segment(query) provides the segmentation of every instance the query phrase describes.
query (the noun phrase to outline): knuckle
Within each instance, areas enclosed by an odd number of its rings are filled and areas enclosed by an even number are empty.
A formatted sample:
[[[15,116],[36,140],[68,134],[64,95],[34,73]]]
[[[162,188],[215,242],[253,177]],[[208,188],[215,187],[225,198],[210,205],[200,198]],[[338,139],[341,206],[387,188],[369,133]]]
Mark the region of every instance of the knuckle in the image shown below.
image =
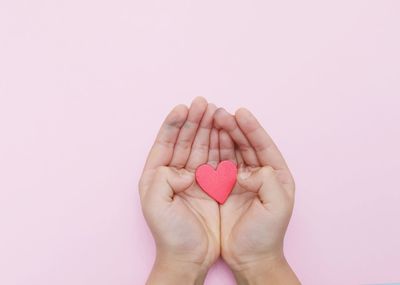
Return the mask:
[[[174,142],[167,140],[157,139],[155,143],[156,144],[157,144],[164,147],[169,148],[173,148],[175,144]]]
[[[246,152],[250,151],[251,147],[249,145],[245,144],[239,144],[238,146],[240,151],[245,152]]]
[[[176,147],[178,147],[184,150],[186,150],[190,148],[191,146],[191,141],[188,139],[180,139],[182,140],[178,140],[177,144],[176,142]]]
[[[177,161],[173,163],[174,167],[174,168],[179,169],[181,169],[185,167],[186,163],[181,161]]]
[[[194,143],[192,148],[194,149],[194,150],[207,152],[209,148],[209,144],[207,143]]]
[[[239,143],[238,146],[240,151],[246,151],[250,149],[250,146],[246,144],[242,143]]]

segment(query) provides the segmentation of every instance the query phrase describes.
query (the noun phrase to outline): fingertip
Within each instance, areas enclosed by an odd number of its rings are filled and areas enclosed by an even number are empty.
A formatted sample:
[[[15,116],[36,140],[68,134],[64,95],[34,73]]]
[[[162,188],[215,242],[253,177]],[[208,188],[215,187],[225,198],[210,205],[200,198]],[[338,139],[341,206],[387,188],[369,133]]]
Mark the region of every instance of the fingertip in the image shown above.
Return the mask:
[[[199,123],[204,115],[208,107],[208,102],[202,97],[196,97],[192,102],[190,107],[189,110],[188,120],[189,120],[192,122]]]
[[[243,170],[239,172],[237,178],[239,181],[244,182],[244,180],[245,180],[250,177],[251,173],[252,172],[245,170]]]
[[[223,114],[228,112],[222,107],[219,107],[218,109],[217,107],[216,113]]]
[[[228,113],[224,108],[220,107],[218,108],[217,108],[214,114],[214,120],[221,129],[222,125],[221,124]]]
[[[211,116],[211,121],[213,121],[214,120],[214,116],[217,109],[216,105],[212,103],[209,103],[207,107],[206,112],[207,116]]]
[[[202,126],[208,128],[212,129],[214,122],[214,115],[217,108],[214,104],[210,103],[209,103],[204,113],[201,123]]]
[[[239,113],[249,113],[250,112],[247,108],[243,107],[240,107],[236,110],[235,115],[237,115]]]
[[[222,108],[218,108],[214,116],[215,126],[216,124],[217,129],[224,129],[229,132],[229,131],[233,130],[236,126],[236,122],[235,121],[234,116],[229,113],[224,109]]]
[[[181,126],[184,121],[186,120],[188,113],[188,108],[187,106],[183,104],[178,104],[180,105],[175,106],[167,117],[166,122],[168,125],[177,126]]]
[[[204,97],[200,96],[198,96],[194,98],[191,105],[193,106],[195,105],[199,106],[203,106],[203,107],[207,106],[208,102],[207,101]]]
[[[213,103],[209,103],[208,106],[209,109],[213,111],[214,114],[217,110],[219,108]]]
[[[220,119],[221,115],[224,110],[224,109],[220,107],[221,108],[217,108],[214,114],[214,126],[217,130],[221,129]]]
[[[254,192],[255,192],[252,186],[252,182],[251,184],[252,179],[248,179],[252,176],[252,172],[245,168],[242,168],[238,169],[237,179],[237,183],[242,187],[249,191]]]
[[[242,107],[243,108],[239,108],[235,113],[235,119],[237,123],[243,130],[250,131],[258,127],[259,123],[255,116],[247,109]]]
[[[174,112],[175,110],[175,112],[183,114],[188,112],[189,109],[188,108],[185,104],[178,104],[180,105],[176,105],[173,109]]]
[[[248,109],[244,107],[240,107],[240,108],[236,110],[235,115],[235,116],[237,119],[241,119],[249,116],[252,116],[252,114]]]

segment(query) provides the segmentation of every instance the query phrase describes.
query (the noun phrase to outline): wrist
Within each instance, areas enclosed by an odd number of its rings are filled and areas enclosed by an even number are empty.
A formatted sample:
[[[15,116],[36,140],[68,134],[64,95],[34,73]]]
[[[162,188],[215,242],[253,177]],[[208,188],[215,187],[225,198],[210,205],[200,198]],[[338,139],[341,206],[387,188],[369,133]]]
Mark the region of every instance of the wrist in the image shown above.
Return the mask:
[[[295,274],[286,260],[283,255],[278,257],[260,259],[253,262],[249,262],[242,265],[240,269],[233,271],[237,284],[242,285],[274,284],[297,285],[301,283],[297,278]]]
[[[153,267],[146,285],[150,285],[157,284],[155,285],[184,284],[191,284],[196,285],[203,284],[207,273],[208,269],[198,264],[190,262],[177,260],[172,258],[168,258],[157,256],[155,261]]]

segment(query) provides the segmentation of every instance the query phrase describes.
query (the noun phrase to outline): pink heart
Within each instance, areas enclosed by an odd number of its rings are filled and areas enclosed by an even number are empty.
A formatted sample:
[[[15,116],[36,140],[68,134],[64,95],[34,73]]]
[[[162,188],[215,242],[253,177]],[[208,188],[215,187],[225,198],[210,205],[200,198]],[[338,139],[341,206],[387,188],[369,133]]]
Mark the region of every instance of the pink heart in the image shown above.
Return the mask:
[[[198,184],[202,189],[206,193],[215,200],[221,204],[225,202],[232,190],[236,182],[237,170],[237,166],[231,161],[226,160],[219,163],[219,164],[216,170],[210,165],[206,164],[199,166],[196,170],[196,180]]]

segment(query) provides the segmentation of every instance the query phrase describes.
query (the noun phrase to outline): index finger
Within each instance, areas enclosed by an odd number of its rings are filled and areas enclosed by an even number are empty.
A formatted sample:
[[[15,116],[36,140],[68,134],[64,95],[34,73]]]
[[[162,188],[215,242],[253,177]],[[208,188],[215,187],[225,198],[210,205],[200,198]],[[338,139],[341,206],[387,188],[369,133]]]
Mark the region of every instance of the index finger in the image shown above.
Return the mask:
[[[237,122],[240,128],[245,135],[256,152],[257,157],[261,165],[265,166],[269,165],[278,170],[288,170],[287,165],[282,155],[274,142],[251,112],[244,108],[240,108],[240,109],[236,111],[235,116]]]
[[[188,110],[187,106],[183,105],[178,105],[168,114],[159,131],[154,144],[151,149],[149,154],[144,168],[145,170],[154,169],[160,166],[165,166],[169,164],[172,158],[175,144],[176,142],[181,128],[185,122],[188,114]]]

